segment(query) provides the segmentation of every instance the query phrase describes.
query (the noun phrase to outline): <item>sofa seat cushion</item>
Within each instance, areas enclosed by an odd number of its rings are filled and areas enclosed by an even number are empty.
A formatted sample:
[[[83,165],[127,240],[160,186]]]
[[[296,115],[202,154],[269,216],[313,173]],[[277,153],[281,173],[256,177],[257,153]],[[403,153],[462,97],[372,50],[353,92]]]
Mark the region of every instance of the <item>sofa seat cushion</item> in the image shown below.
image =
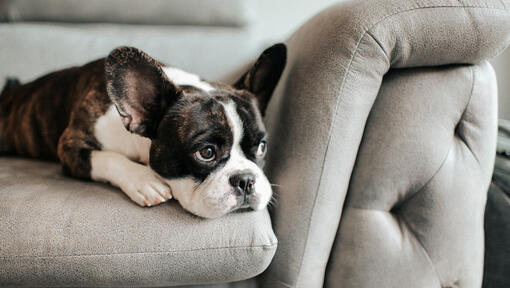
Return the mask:
[[[134,24],[181,25],[185,24],[190,25],[243,26],[249,23],[253,17],[254,10],[252,6],[252,0],[136,0],[89,0],[85,1],[79,0],[6,0],[0,2],[0,21],[18,22],[23,21],[79,22],[101,22]]]
[[[275,252],[277,243],[267,211],[233,213],[220,218],[211,220],[199,218],[186,212],[174,201],[150,208],[142,208],[133,203],[119,190],[104,184],[75,180],[62,175],[59,164],[23,159],[1,157],[0,165],[0,286],[115,286],[119,287],[168,286],[190,284],[217,283],[251,278],[262,272],[269,264]]]

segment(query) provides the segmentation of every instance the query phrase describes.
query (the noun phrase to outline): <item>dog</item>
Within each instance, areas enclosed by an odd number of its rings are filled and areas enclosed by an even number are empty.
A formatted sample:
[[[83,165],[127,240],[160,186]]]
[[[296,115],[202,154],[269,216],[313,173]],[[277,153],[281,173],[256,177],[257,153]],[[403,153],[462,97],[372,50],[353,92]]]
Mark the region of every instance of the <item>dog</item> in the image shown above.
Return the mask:
[[[251,68],[233,85],[205,81],[198,76],[172,67],[167,67],[137,48],[121,47],[115,49],[106,57],[84,65],[53,72],[24,85],[13,79],[7,81],[0,97],[0,149],[6,153],[60,161],[64,173],[73,177],[109,183],[120,188],[129,198],[141,206],[153,206],[175,198],[185,210],[205,218],[215,218],[240,208],[263,209],[273,196],[271,186],[262,169],[268,141],[262,118],[270,98],[284,70],[286,59],[286,46],[280,42],[265,50]]]

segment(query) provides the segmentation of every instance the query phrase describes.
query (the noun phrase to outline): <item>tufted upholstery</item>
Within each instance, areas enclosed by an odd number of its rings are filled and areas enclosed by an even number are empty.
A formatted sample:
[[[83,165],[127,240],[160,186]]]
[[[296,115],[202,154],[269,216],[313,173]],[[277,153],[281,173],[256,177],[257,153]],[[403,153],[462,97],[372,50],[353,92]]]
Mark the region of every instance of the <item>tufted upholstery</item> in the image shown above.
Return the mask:
[[[280,246],[265,276],[265,287],[321,287],[324,282],[329,287],[432,287],[447,286],[475,287],[480,285],[483,262],[483,210],[492,167],[496,128],[496,88],[492,69],[486,64],[478,64],[502,51],[510,41],[510,1],[443,0],[417,1],[345,1],[327,9],[306,23],[287,41],[289,48],[289,64],[267,113],[267,121],[273,135],[277,135],[278,145],[270,150],[268,162],[270,178],[278,185],[278,206],[271,214]]]
[[[379,94],[368,119],[367,124],[349,188],[341,222],[329,266],[331,272],[327,276],[327,287],[480,287],[483,262],[483,219],[487,189],[494,157],[496,117],[496,95],[494,77],[491,67],[485,63],[477,66],[456,66],[407,70],[396,70],[386,75]]]

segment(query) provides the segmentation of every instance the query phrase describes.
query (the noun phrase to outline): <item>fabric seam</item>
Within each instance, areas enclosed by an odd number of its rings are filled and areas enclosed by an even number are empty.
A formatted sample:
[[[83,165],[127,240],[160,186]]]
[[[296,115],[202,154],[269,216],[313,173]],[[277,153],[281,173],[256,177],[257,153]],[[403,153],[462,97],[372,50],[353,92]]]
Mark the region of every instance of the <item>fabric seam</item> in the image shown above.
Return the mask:
[[[407,228],[412,236],[417,242],[421,248],[425,255],[432,269],[438,278],[439,284],[440,282],[441,287],[443,287],[443,279],[436,266],[432,260],[428,251],[422,242],[416,234],[416,230],[415,232],[409,225],[404,217],[399,215],[394,215],[395,218],[400,219],[402,222]]]
[[[241,250],[264,249],[271,250],[277,247],[277,243],[271,245],[249,246],[227,247],[206,248],[188,249],[179,250],[163,251],[137,252],[106,253],[94,254],[87,254],[65,255],[49,255],[45,256],[35,255],[26,255],[4,256],[0,256],[0,259],[6,259],[29,258],[61,258],[84,257],[91,257],[112,256],[135,255],[147,255],[154,254],[152,255],[163,254],[170,254],[188,252],[207,251],[230,250]]]
[[[466,113],[471,103],[471,101],[473,97],[475,86],[476,75],[475,71],[472,66],[469,66],[470,70],[471,70],[472,80],[472,85],[470,94],[469,99],[465,108],[457,124],[457,126],[462,123]],[[476,161],[480,167],[482,166],[479,160],[479,159],[470,146],[463,135],[459,134],[461,133],[455,133],[460,140],[464,143],[467,148],[471,153]]]

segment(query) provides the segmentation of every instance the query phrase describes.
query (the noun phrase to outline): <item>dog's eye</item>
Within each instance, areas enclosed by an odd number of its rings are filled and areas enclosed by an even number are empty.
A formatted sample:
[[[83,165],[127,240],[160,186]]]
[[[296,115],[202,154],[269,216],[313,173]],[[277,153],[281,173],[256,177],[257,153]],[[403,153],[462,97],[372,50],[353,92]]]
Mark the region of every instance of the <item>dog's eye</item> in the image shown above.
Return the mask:
[[[257,149],[256,156],[257,158],[261,158],[265,156],[266,152],[267,144],[264,140],[260,142]]]
[[[214,160],[216,155],[215,152],[214,147],[210,146],[208,146],[199,150],[194,153],[195,156],[198,160],[208,162]]]

